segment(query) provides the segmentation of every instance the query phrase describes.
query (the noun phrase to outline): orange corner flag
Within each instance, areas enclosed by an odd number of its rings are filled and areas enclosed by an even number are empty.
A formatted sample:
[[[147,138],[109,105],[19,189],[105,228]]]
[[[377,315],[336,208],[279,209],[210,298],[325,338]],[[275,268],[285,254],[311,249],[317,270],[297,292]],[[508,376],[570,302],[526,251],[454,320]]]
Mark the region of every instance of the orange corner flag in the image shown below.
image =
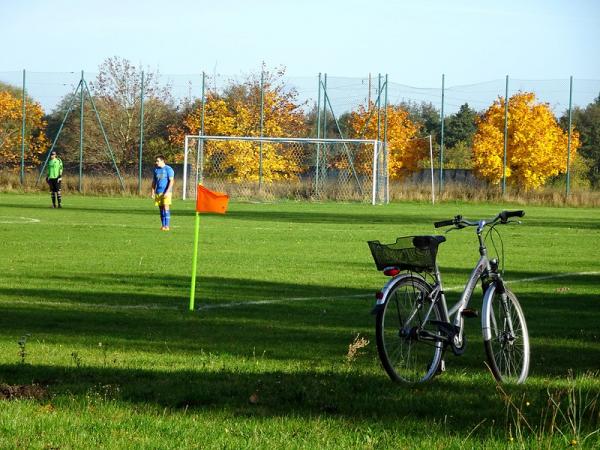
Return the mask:
[[[196,212],[201,213],[212,213],[225,214],[228,206],[229,196],[224,193],[212,191],[198,184],[196,204]]]

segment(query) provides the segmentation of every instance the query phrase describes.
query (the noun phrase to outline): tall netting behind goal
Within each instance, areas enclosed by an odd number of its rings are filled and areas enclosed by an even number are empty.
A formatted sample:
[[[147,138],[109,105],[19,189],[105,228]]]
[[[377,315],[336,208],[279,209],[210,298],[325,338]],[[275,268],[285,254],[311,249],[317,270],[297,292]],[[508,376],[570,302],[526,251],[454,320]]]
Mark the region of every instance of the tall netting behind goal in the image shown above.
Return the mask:
[[[383,185],[380,162],[383,144],[373,140],[253,137],[198,136],[189,135],[185,136],[183,198],[195,198],[197,184],[201,183],[211,189],[227,192],[234,198],[243,200],[308,199],[355,200],[375,203],[383,201],[382,190],[378,187]]]

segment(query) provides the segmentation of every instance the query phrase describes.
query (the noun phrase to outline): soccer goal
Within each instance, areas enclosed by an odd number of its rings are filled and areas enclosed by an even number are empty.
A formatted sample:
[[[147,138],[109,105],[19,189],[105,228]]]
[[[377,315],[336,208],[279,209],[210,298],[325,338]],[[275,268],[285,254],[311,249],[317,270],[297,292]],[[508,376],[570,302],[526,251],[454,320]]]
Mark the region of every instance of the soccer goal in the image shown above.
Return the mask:
[[[369,201],[373,204],[385,202],[387,182],[383,162],[384,145],[381,141],[361,139],[328,139],[236,136],[210,136],[186,135],[184,145],[183,198],[195,198],[196,186],[200,183],[212,189],[227,192],[235,198],[266,200],[285,198],[298,199],[320,199]]]

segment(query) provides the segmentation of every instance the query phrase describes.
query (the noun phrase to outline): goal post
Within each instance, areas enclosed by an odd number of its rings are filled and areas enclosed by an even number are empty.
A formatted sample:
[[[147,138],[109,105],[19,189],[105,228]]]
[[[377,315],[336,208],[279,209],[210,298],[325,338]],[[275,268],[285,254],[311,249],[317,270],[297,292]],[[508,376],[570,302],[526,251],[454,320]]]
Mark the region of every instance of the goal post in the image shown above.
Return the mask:
[[[228,192],[238,199],[264,199],[289,198],[349,200],[368,201],[373,204],[386,202],[387,178],[383,161],[383,143],[377,140],[361,139],[336,139],[272,137],[185,135],[182,198],[195,198],[197,183],[205,184],[209,188]]]

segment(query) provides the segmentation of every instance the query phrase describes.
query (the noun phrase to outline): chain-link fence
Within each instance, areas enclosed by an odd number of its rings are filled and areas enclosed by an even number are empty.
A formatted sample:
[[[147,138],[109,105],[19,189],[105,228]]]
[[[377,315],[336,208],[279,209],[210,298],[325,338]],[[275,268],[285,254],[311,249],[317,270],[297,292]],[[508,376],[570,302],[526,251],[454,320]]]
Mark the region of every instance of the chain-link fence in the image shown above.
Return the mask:
[[[570,129],[578,132],[583,158],[570,161],[566,169],[572,173],[552,178],[553,182],[566,184],[566,188],[598,186],[587,171],[600,170],[598,142],[586,140],[583,120],[579,116],[600,96],[600,80],[526,80],[501,77],[496,80],[466,85],[454,85],[443,76],[438,87],[412,87],[385,76],[337,77],[321,74],[310,77],[289,76],[280,70],[260,69],[253,73],[230,76],[217,73],[165,74],[149,70],[143,72],[124,61],[115,60],[97,72],[0,72],[0,101],[4,103],[0,117],[0,152],[5,170],[19,176],[21,184],[32,183],[43,176],[44,164],[51,148],[57,151],[65,163],[65,172],[73,188],[86,191],[85,179],[99,176],[125,189],[142,191],[142,184],[149,184],[154,157],[164,153],[169,163],[183,164],[184,136],[188,134],[285,137],[323,139],[371,139],[381,141],[388,151],[379,153],[382,160],[378,167],[386,172],[396,149],[391,134],[398,125],[388,115],[389,107],[403,108],[418,129],[408,138],[423,141],[420,159],[407,176],[390,180],[388,171],[375,190],[384,189],[386,199],[394,199],[402,186],[412,186],[422,179],[424,188],[431,183],[430,166],[434,165],[436,189],[443,190],[446,183],[475,184],[475,178],[456,174],[470,173],[472,166],[471,152],[477,119],[496,101],[523,92],[535,93],[537,102],[547,104],[556,120],[571,137]],[[371,198],[357,187],[368,184],[367,180],[338,168],[332,160],[318,160],[326,155],[342,155],[349,150],[338,144],[322,145],[317,152],[316,144],[263,144],[263,156],[280,154],[276,159],[295,161],[288,173],[276,181],[256,180],[248,174],[248,180],[258,185],[245,191],[244,197],[263,196],[322,197],[344,199]],[[237,147],[232,153],[257,155],[252,165],[259,167],[259,153],[255,143]],[[235,180],[228,179],[228,188],[234,190]],[[216,148],[225,144],[209,143]],[[287,182],[290,189],[280,188]],[[461,121],[469,117],[467,126]]]

